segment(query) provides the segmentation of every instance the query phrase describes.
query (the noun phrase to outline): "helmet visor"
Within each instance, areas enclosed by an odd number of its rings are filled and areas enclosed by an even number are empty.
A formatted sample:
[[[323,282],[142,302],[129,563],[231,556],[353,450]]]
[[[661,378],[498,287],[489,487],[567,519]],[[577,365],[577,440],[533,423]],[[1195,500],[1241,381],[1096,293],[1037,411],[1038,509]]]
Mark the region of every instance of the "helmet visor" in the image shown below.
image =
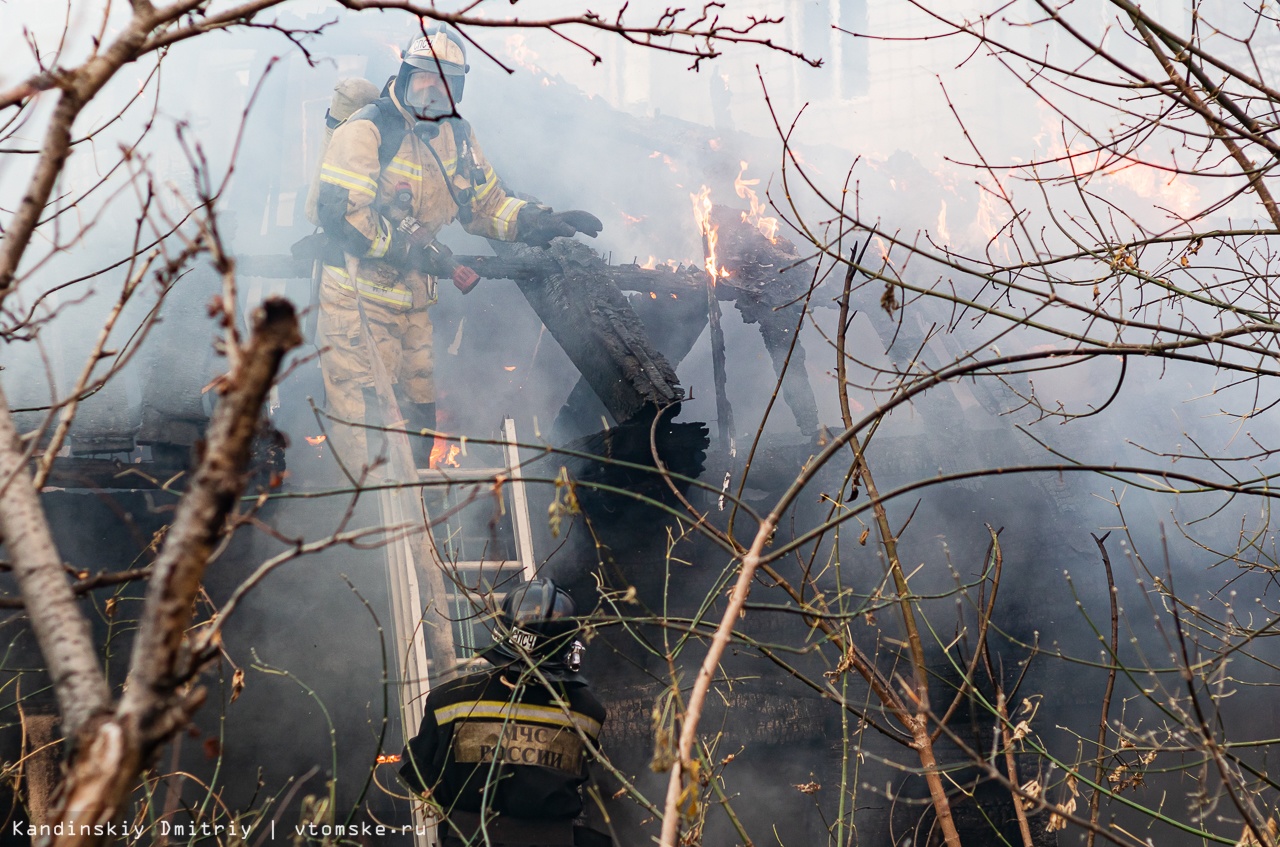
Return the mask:
[[[404,106],[420,117],[436,117],[449,114],[452,110],[452,105],[461,100],[464,76],[442,76],[433,70],[415,70],[408,74],[404,86]]]

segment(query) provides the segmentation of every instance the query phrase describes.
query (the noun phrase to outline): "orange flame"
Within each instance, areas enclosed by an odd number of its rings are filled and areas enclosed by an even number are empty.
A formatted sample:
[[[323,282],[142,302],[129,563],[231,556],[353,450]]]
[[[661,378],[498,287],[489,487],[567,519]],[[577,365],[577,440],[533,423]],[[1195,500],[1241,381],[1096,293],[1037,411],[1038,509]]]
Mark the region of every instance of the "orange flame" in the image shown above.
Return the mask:
[[[400,762],[401,758],[400,754],[379,754],[376,759],[376,763],[381,764],[396,763]]]
[[[690,195],[693,206],[695,220],[703,241],[705,259],[704,268],[711,278],[713,285],[717,277],[728,277],[728,271],[718,266],[717,259],[718,227],[711,223],[712,205],[709,186],[703,185],[699,193]]]
[[[316,436],[305,436],[305,441],[312,446],[318,446],[326,442],[327,436],[323,434]]]
[[[662,162],[673,172],[677,172],[678,168],[671,157],[659,151],[655,151],[650,154],[649,158],[652,159],[661,158]]]
[[[429,468],[434,469],[442,467],[460,467],[457,458],[460,452],[460,446],[456,444],[450,444],[446,435],[437,435],[434,440],[428,463]]]
[[[679,268],[681,263],[674,259],[657,260],[655,256],[651,254],[644,264],[639,265],[640,268],[652,270],[660,267],[667,270],[674,272]]]
[[[752,187],[760,183],[759,178],[747,180],[744,176],[748,166],[747,161],[740,161],[740,173],[735,179],[735,191],[739,197],[748,201],[750,205],[750,212],[742,212],[742,221],[753,225],[772,243],[776,243],[779,224],[778,218],[773,217],[766,217],[761,214],[768,209],[760,200]]]
[[[647,216],[640,216],[638,217],[630,215],[624,212],[621,212],[622,217],[627,224],[636,224],[645,220]]]

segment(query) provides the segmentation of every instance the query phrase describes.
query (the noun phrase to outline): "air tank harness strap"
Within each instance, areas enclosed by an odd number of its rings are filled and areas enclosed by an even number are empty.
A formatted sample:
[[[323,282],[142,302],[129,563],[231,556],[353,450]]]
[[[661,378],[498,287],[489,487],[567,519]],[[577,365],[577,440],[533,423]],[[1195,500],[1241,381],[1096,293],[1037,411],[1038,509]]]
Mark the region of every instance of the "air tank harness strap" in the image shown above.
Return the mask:
[[[429,141],[439,134],[440,122],[420,122],[415,129],[415,133],[434,158],[443,176],[445,184],[458,209],[457,219],[466,226],[473,220],[474,214],[472,206],[477,188],[484,183],[484,175],[476,160],[474,151],[469,141],[469,125],[465,120],[459,118],[448,121],[458,148],[454,173],[449,172],[439,155]],[[467,179],[469,187],[460,191],[454,186],[453,177],[460,174]],[[466,171],[461,171],[465,161]]]

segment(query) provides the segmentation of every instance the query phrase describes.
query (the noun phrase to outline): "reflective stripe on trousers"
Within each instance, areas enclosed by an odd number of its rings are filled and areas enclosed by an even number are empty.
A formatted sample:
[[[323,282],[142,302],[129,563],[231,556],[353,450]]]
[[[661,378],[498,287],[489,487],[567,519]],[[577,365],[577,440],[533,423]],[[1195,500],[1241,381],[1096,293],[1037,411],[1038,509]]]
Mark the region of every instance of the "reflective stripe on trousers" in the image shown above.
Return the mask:
[[[403,286],[386,286],[365,278],[357,277],[355,286],[351,284],[349,274],[345,269],[326,264],[325,269],[328,281],[332,282],[340,289],[354,295],[358,291],[360,295],[402,311],[408,311],[412,306],[413,299],[411,292]]]

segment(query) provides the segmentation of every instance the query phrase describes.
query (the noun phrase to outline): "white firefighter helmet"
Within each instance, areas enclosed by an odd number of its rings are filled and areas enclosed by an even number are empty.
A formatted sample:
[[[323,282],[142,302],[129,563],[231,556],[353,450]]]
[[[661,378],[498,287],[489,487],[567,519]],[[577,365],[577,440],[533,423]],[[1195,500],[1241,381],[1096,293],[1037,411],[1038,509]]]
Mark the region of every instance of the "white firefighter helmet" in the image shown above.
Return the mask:
[[[460,35],[450,27],[441,24],[430,27],[411,41],[402,54],[402,62],[395,84],[395,94],[401,103],[421,119],[437,118],[452,112],[452,104],[460,102],[463,96],[466,74],[469,69],[466,59],[465,43]],[[438,89],[430,89],[413,81],[420,75],[427,79],[442,78],[448,88],[447,94]]]

